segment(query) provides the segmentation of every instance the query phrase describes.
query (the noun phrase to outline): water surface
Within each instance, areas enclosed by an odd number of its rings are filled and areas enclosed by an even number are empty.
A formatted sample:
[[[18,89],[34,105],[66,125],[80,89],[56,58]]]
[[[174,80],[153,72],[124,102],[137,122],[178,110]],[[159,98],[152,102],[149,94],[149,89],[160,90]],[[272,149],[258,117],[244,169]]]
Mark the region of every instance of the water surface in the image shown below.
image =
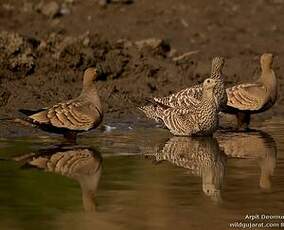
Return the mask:
[[[214,138],[199,138],[173,137],[164,129],[141,128],[125,130],[118,129],[107,132],[98,132],[80,139],[78,146],[64,146],[56,145],[60,139],[52,138],[28,138],[1,139],[0,144],[1,151],[0,172],[0,229],[174,229],[229,229],[229,223],[243,221],[246,214],[264,214],[283,215],[284,196],[284,125],[272,123],[267,128],[263,127],[257,131],[246,133],[219,132]]]

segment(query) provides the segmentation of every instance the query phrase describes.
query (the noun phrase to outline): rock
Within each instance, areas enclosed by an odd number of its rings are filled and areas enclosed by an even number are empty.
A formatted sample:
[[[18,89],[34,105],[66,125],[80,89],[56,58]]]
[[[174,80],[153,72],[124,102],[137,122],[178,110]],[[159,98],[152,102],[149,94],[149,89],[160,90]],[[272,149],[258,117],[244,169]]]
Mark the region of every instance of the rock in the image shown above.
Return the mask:
[[[65,3],[63,3],[60,9],[60,14],[62,15],[66,15],[71,14],[71,10],[69,6]]]
[[[162,45],[163,40],[154,38],[150,38],[148,39],[137,41],[134,43],[139,49],[141,49],[145,47],[149,47],[153,49],[155,49]]]
[[[116,42],[118,46],[120,46],[124,48],[128,48],[133,46],[134,45],[132,41],[125,39],[118,39],[120,40],[116,40],[118,41]]]
[[[148,49],[152,50],[155,53],[160,55],[167,56],[167,54],[171,49],[169,43],[168,43],[161,39],[151,38],[147,39],[134,42],[134,46],[135,44],[139,50]]]
[[[52,2],[46,3],[41,2],[37,7],[36,7],[38,11],[42,13],[44,15],[50,18],[54,18],[59,15],[60,15],[60,12],[61,8],[59,4],[57,2],[53,1]]]
[[[110,2],[107,0],[98,0],[98,4],[101,6],[105,6]]]
[[[172,58],[176,57],[178,53],[177,49],[171,49],[167,56],[170,58]]]

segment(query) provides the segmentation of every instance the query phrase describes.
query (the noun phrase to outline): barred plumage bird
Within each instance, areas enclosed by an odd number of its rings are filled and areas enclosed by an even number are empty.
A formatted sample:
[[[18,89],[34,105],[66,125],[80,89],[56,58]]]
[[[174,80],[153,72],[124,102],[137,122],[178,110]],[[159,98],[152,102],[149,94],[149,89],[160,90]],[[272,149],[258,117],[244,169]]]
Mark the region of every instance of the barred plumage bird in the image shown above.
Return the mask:
[[[182,107],[188,107],[196,104],[196,101],[200,101],[202,97],[202,84],[199,84],[182,90],[176,93],[172,94],[168,96],[159,98],[155,97],[154,100],[155,101],[162,104],[173,108]],[[216,96],[218,103],[218,105],[222,106],[226,105],[227,101],[227,97],[226,92],[224,86],[224,81],[222,71],[224,64],[225,61],[223,57],[214,57],[212,61],[211,74],[211,78],[217,81],[217,85],[215,91]]]
[[[148,118],[162,120],[163,122],[172,134],[180,136],[201,135],[212,135],[217,128],[218,124],[218,107],[219,109],[218,101],[215,94],[214,95],[214,90],[217,84],[217,80],[212,79],[208,78],[203,82],[202,96],[201,100],[194,106],[187,108],[188,107],[178,108],[173,108],[169,107],[159,104],[148,106],[143,106],[138,109],[143,111]]]
[[[68,147],[62,147],[47,149],[40,150],[39,152],[34,152],[21,156],[12,158],[17,161],[25,163],[27,165],[42,169],[48,172],[59,174],[75,180],[79,183],[81,188],[82,194],[82,199],[83,205],[86,211],[91,211],[95,210],[95,204],[94,200],[96,193],[101,174],[102,168],[102,158],[99,152],[94,149],[89,148],[81,146],[74,147],[74,146]]]
[[[215,138],[207,137],[199,137],[195,138],[187,137],[173,137],[167,141],[165,145],[160,150],[149,151],[143,154],[146,156],[154,157],[157,162],[163,161],[167,161],[179,167],[185,168],[191,173],[202,178],[202,188],[204,193],[208,196],[214,200],[220,200],[220,194],[222,187],[224,176],[224,166],[225,160],[223,152],[219,148],[218,143]]]
[[[273,55],[269,53],[266,53],[261,56],[260,60],[261,68],[261,75],[259,79],[254,83],[239,84],[230,88],[226,89],[228,99],[227,106],[222,108],[222,112],[233,114],[236,114],[238,122],[238,129],[248,129],[250,121],[250,114],[259,113],[267,110],[272,107],[275,103],[277,99],[278,89],[277,80],[274,72],[272,68],[273,59]]]
[[[94,68],[89,68],[84,72],[83,83],[83,88],[80,95],[76,98],[65,102],[59,103],[53,106],[35,111],[27,110],[21,110],[19,111],[29,116],[24,120],[45,131],[63,134],[68,141],[75,142],[77,133],[90,130],[97,127],[101,122],[103,118],[103,111],[102,106],[94,82],[97,76],[97,70]]]

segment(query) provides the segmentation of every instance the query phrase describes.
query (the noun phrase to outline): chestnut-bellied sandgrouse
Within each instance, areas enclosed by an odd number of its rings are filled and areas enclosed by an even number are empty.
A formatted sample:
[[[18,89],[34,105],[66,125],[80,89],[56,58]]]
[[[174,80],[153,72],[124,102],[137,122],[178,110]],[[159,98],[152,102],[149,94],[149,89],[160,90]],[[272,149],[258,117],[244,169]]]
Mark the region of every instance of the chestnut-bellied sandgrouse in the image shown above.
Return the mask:
[[[83,87],[81,93],[77,98],[64,102],[59,103],[47,108],[44,108],[36,111],[24,110],[19,111],[29,116],[24,120],[45,131],[63,134],[66,139],[71,142],[77,141],[76,140],[77,133],[90,130],[97,127],[101,122],[103,118],[103,111],[101,103],[95,85],[95,81],[98,74],[96,68],[89,68],[84,72],[83,81]]]
[[[182,107],[188,107],[196,104],[196,100],[193,99],[201,100],[202,96],[202,84],[199,84],[182,90],[178,92],[165,97],[157,98],[156,96],[153,100],[157,102],[173,108]],[[222,106],[226,105],[227,101],[226,91],[225,90],[224,86],[224,82],[222,70],[225,62],[223,57],[214,57],[212,61],[211,74],[211,78],[217,81],[217,85],[215,89],[216,98],[218,102],[217,104],[221,106]]]
[[[209,78],[204,81],[202,91],[202,98],[196,105],[191,107],[173,108],[159,104],[159,103],[148,106],[143,106],[138,108],[143,111],[147,117],[153,119],[162,121],[170,131],[172,134],[180,136],[203,135],[212,135],[217,128],[218,124],[218,107],[219,109],[218,101],[214,92],[217,84],[217,80]]]
[[[274,72],[272,68],[273,59],[273,55],[269,53],[266,53],[261,56],[260,60],[261,68],[261,73],[260,77],[256,82],[252,83],[248,83],[236,85],[230,88],[226,89],[228,99],[227,106],[222,108],[222,112],[233,114],[236,114],[239,129],[248,129],[250,121],[250,115],[255,113],[259,113],[267,110],[272,107],[275,103],[277,98],[278,90],[277,80]]]

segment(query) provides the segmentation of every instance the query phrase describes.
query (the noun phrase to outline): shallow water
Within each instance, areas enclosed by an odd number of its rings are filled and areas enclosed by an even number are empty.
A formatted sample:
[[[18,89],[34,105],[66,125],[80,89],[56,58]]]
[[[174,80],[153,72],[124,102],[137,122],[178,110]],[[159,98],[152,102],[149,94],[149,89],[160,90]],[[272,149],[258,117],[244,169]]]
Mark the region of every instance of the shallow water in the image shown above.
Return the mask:
[[[215,138],[196,138],[172,137],[166,130],[145,128],[133,129],[118,129],[103,133],[99,132],[87,137],[81,137],[79,146],[63,146],[55,145],[58,139],[42,137],[35,138],[1,139],[0,144],[1,151],[0,172],[0,229],[174,229],[230,229],[229,224],[236,222],[245,222],[244,217],[248,214],[260,214],[283,215],[284,194],[284,125],[271,123],[259,131],[246,133],[218,132]],[[260,220],[246,222],[258,223],[275,223],[280,221],[274,220],[266,221]]]

